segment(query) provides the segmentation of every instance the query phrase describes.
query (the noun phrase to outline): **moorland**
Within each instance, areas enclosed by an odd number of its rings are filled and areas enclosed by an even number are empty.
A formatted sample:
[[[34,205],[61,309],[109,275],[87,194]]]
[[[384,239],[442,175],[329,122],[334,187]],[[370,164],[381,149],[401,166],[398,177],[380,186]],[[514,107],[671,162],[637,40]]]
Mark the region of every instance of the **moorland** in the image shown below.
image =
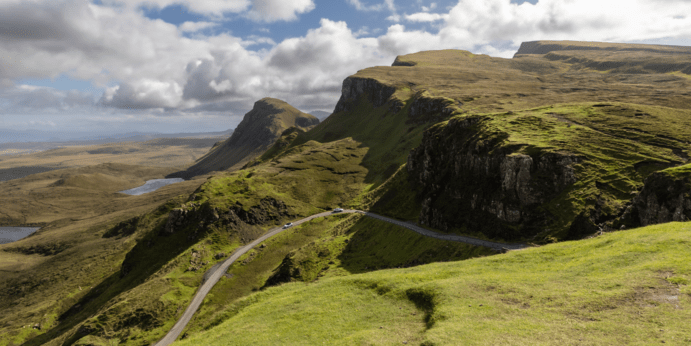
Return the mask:
[[[150,345],[160,340],[179,318],[208,272],[232,253],[276,226],[338,207],[367,210],[444,233],[463,235],[500,242],[522,242],[531,248],[501,253],[488,248],[428,238],[392,224],[355,214],[337,215],[312,220],[276,235],[239,258],[213,288],[175,345],[315,344],[520,345],[691,343],[685,321],[691,317],[691,267],[689,259],[691,204],[691,167],[688,163],[691,133],[691,47],[560,41],[525,42],[511,60],[453,50],[431,51],[399,56],[392,65],[367,68],[347,78],[333,113],[319,124],[299,124],[292,106],[278,102],[259,102],[244,120],[273,125],[261,150],[246,150],[240,165],[222,167],[209,157],[232,157],[223,151],[240,133],[186,161],[183,153],[175,165],[97,161],[64,171],[54,170],[0,183],[1,191],[16,194],[11,203],[3,204],[3,224],[41,224],[41,230],[26,239],[0,246],[0,310],[0,345]],[[115,192],[153,177],[181,174],[190,179],[141,196],[120,196]],[[188,169],[203,166],[206,157],[212,170]],[[255,112],[268,103],[272,111]]]

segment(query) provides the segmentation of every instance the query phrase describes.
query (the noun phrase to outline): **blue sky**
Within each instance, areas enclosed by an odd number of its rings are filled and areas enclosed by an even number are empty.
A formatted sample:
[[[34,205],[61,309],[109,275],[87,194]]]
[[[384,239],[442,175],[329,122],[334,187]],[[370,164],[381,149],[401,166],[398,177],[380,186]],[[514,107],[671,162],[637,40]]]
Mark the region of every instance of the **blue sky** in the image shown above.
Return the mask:
[[[256,100],[266,96],[281,98],[305,111],[321,110],[332,111],[338,99],[343,79],[360,69],[377,65],[390,65],[397,55],[432,49],[463,49],[509,59],[522,42],[542,39],[656,43],[661,44],[691,45],[691,2],[684,0],[631,0],[625,1],[573,0],[446,0],[176,0],[2,0],[0,4],[0,114],[0,130],[37,130],[51,132],[86,132],[103,134],[136,131],[185,132],[220,131],[235,127]]]

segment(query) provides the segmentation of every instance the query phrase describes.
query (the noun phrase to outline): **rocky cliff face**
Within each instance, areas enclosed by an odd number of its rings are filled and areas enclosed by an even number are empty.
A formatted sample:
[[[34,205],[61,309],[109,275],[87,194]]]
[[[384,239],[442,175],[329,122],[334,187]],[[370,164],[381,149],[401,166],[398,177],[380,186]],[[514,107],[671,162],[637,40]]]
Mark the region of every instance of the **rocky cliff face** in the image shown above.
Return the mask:
[[[364,96],[375,108],[384,105],[395,92],[395,87],[386,85],[374,79],[368,78],[352,77],[352,76],[345,79],[342,86],[342,94],[335,108],[334,112],[347,111],[351,110],[356,101],[359,96]]]
[[[551,216],[540,207],[577,180],[573,166],[581,158],[567,153],[546,153],[533,156],[515,153],[518,148],[503,145],[504,136],[500,134],[489,134],[482,131],[483,117],[454,118],[445,126],[436,126],[426,132],[420,146],[410,152],[407,167],[412,183],[420,187],[422,206],[420,222],[442,230],[449,230],[463,227],[476,231],[481,231],[488,236],[512,239],[536,234],[552,221]]]
[[[680,176],[671,175],[663,171],[654,173],[645,180],[645,185],[639,194],[633,199],[621,218],[615,225],[624,228],[644,226],[675,221],[686,221],[691,220],[691,176],[687,174]]]
[[[256,102],[252,110],[246,114],[229,139],[214,148],[196,163],[185,171],[175,173],[167,177],[179,177],[187,179],[214,171],[219,171],[231,169],[237,169],[269,148],[280,136],[282,132],[293,126],[306,131],[320,122],[317,118],[309,114],[301,112],[282,100],[270,98],[265,98]]]

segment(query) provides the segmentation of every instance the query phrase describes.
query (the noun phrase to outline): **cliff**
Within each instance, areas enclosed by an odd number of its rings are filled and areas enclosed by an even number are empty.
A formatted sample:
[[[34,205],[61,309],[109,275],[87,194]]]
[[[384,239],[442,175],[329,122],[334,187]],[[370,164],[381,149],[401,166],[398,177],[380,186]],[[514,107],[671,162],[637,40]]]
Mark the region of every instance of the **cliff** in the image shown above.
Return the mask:
[[[664,223],[675,221],[681,222],[691,220],[691,166],[686,165],[680,167],[672,168],[651,174],[645,181],[644,185],[639,194],[634,197],[622,216],[615,225],[620,229]]]
[[[169,175],[168,177],[180,177],[186,179],[216,171],[239,169],[245,164],[268,149],[280,136],[282,132],[293,126],[305,131],[320,122],[317,118],[309,114],[301,112],[284,101],[272,98],[265,98],[255,102],[252,110],[246,114],[229,139],[217,145],[208,153],[186,170]]]

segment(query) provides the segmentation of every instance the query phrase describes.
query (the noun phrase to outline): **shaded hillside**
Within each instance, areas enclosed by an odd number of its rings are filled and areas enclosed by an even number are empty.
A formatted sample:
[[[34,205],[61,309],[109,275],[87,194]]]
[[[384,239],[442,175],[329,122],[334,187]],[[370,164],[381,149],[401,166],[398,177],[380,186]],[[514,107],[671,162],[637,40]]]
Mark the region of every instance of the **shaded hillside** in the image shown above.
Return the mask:
[[[272,98],[265,98],[256,102],[252,110],[246,114],[229,139],[214,147],[211,151],[186,170],[169,175],[168,177],[180,177],[186,179],[215,171],[221,171],[229,169],[237,169],[269,148],[279,137],[284,130],[294,126],[303,130],[307,130],[319,122],[317,118],[309,114],[300,111],[283,101]]]

